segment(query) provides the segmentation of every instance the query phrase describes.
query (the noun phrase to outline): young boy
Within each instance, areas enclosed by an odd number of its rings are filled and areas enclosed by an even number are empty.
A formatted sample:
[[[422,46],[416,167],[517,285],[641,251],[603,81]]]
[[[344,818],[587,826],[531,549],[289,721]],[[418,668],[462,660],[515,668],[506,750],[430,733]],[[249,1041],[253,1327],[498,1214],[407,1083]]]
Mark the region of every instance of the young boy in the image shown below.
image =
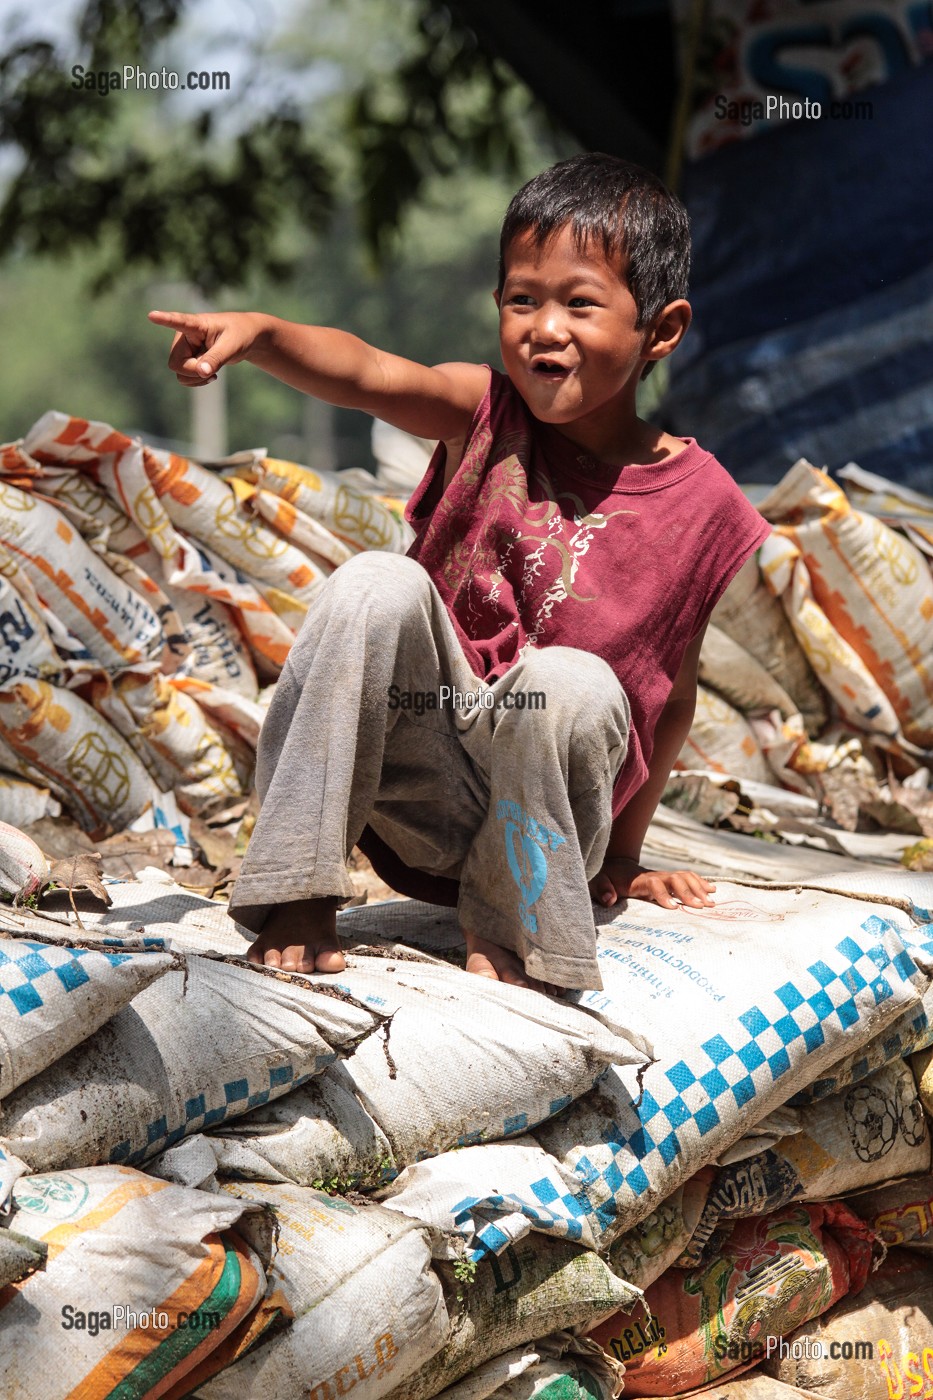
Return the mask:
[[[338,971],[345,965],[336,937],[336,906],[351,893],[345,861],[355,842],[399,891],[458,906],[471,972],[523,985],[600,988],[590,895],[606,906],[627,897],[707,907],[714,886],[690,871],[650,872],[638,863],[645,832],[693,719],[699,646],[713,605],[770,529],[720,465],[691,439],[680,440],[636,417],[638,380],[677,347],[689,326],[687,212],[653,175],[622,160],[589,153],[564,161],[533,179],[512,199],[503,224],[497,301],[504,374],[467,362],[425,366],[382,352],[339,330],[300,326],[255,313],[150,314],[177,332],[168,364],[186,386],[210,382],[223,365],[246,359],[292,386],[337,405],[359,408],[440,445],[407,510],[417,538],[407,557],[368,553],[351,558],[328,579],[290,653],[263,728],[256,764],[261,811],[231,903],[231,914],[259,934],[250,960],[288,969]]]

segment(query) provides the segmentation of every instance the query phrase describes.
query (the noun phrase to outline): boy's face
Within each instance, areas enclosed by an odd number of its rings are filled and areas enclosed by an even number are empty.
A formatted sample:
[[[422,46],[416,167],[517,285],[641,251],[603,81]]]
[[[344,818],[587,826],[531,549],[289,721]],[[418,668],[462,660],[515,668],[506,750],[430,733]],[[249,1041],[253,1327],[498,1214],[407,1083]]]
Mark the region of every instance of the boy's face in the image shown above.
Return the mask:
[[[505,282],[497,298],[500,314],[500,345],[505,371],[537,420],[556,425],[573,423],[592,414],[601,417],[617,408],[634,412],[634,391],[644,363],[644,348],[649,337],[649,327],[636,330],[637,305],[626,283],[598,246],[578,251],[569,224],[537,248],[530,233],[518,235],[507,248]]]

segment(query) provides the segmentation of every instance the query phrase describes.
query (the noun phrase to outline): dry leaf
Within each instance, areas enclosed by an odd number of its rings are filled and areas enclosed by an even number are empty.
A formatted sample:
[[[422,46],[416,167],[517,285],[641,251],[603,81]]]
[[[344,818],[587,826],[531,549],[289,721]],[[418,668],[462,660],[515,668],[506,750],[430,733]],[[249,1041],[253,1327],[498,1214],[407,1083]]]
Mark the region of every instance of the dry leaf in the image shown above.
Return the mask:
[[[71,856],[55,860],[51,864],[50,876],[54,884],[66,890],[71,898],[76,892],[87,892],[108,907],[112,904],[111,898],[101,880],[101,857],[99,853],[82,852]]]

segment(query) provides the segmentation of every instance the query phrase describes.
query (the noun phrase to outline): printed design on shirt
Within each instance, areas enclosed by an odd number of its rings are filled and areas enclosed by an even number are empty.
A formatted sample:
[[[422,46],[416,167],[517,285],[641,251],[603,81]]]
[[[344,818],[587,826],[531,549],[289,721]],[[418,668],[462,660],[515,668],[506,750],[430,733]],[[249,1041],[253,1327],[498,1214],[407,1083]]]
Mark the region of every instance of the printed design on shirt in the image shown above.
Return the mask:
[[[443,565],[443,578],[453,593],[469,565],[471,546],[460,527],[459,516],[464,500],[471,501],[482,477],[487,453],[492,439],[492,434],[488,424],[484,424],[477,432],[473,442],[465,454],[456,473],[457,489],[444,492],[436,507],[432,523],[444,539],[447,555]]]
[[[507,861],[511,875],[519,890],[519,918],[529,934],[537,933],[537,918],[531,910],[545,888],[548,873],[547,852],[557,850],[567,839],[548,828],[528,813],[520,804],[510,800],[499,800],[496,807],[497,820],[504,822],[504,840]]]
[[[444,568],[445,581],[453,594],[466,585],[467,610],[478,614],[479,605],[500,604],[503,587],[510,586],[521,600],[525,632],[532,646],[543,632],[557,605],[569,599],[581,603],[595,602],[595,595],[576,592],[575,581],[580,565],[597,535],[617,515],[635,515],[637,511],[620,509],[608,512],[588,511],[580,497],[570,490],[557,491],[547,471],[539,467],[534,478],[546,494],[542,500],[529,499],[527,468],[527,437],[510,433],[508,440],[498,439],[490,451],[497,459],[477,500],[482,512],[482,525],[475,538],[461,540],[451,548]],[[560,502],[569,504],[569,514],[562,510]],[[522,522],[518,528],[512,523],[517,516]],[[506,447],[514,449],[503,457]]]

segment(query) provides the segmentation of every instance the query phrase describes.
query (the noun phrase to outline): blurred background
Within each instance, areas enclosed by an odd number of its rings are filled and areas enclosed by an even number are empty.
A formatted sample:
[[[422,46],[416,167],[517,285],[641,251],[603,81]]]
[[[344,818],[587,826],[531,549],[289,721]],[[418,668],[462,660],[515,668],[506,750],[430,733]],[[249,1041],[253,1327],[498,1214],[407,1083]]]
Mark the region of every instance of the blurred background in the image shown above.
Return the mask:
[[[0,437],[16,438],[49,406],[94,417],[176,446],[206,445],[209,453],[249,445],[320,467],[370,465],[369,418],[316,404],[245,365],[226,370],[226,427],[217,416],[221,386],[191,395],[164,368],[171,337],[144,319],[148,308],[258,307],[294,320],[339,325],[397,353],[432,362],[453,358],[488,360],[497,353],[495,287],[499,221],[513,189],[537,170],[576,148],[514,74],[479,51],[474,37],[443,10],[410,0],[193,0],[183,4],[90,5],[59,0],[39,15],[5,5],[2,178],[7,192],[0,225],[0,313],[7,332],[0,387]],[[73,89],[75,63],[101,80],[137,61],[143,69],[229,73],[227,92]]]
[[[801,454],[835,470],[850,460],[919,489],[933,488],[933,186],[929,132],[933,30],[930,0],[591,0],[582,11],[544,0],[148,0],[52,0],[39,10],[0,1],[0,312],[4,328],[0,437],[14,440],[51,406],[207,456],[253,445],[318,467],[370,465],[368,419],[314,404],[243,365],[226,372],[226,386],[187,395],[164,369],[169,337],[145,322],[147,308],[259,307],[293,319],[340,325],[394,351],[428,361],[456,358],[498,361],[493,299],[498,224],[511,193],[536,170],[579,149],[606,149],[649,165],[679,189],[691,212],[695,235],[694,328],[669,370],[647,381],[644,409],[709,446],[741,482],[775,482]],[[159,81],[126,85],[126,66]]]

